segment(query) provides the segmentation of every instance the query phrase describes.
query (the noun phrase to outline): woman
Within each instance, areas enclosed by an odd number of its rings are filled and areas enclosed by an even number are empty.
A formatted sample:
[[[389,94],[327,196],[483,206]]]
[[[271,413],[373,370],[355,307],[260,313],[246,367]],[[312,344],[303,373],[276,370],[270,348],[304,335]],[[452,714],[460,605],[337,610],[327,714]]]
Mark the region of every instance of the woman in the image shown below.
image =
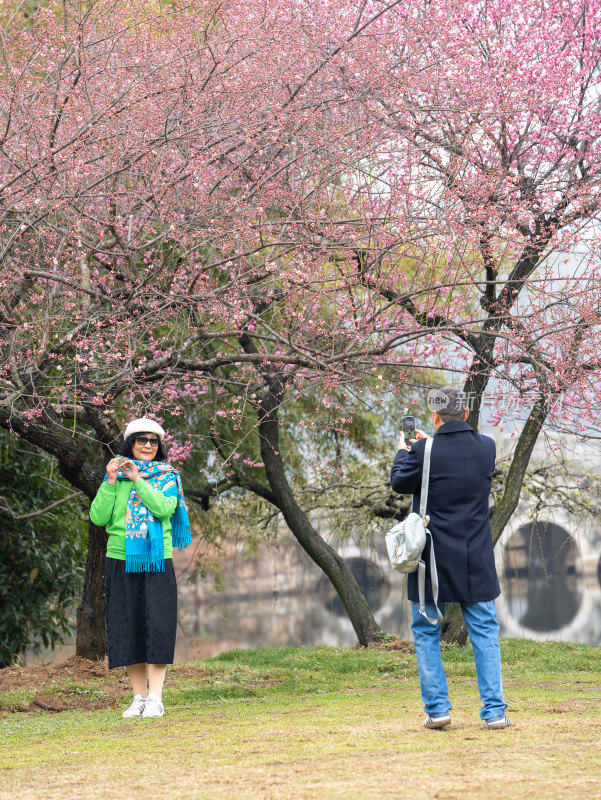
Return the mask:
[[[109,669],[125,665],[133,689],[134,700],[122,717],[158,717],[163,715],[162,690],[168,663],[173,663],[177,618],[177,587],[172,561],[172,546],[183,549],[191,543],[189,523],[179,473],[167,463],[163,442],[166,431],[152,419],[140,418],[129,423],[124,433],[124,443],[119,455],[108,462],[105,477],[90,508],[90,518],[95,525],[105,526],[108,536],[105,581]]]

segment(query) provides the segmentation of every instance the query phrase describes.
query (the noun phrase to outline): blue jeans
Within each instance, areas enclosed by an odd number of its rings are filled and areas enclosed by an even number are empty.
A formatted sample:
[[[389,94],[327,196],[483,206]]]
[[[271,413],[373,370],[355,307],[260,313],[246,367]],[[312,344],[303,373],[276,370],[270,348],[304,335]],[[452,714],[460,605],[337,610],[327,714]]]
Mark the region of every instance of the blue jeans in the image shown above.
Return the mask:
[[[503,699],[499,637],[495,601],[460,604],[473,650],[479,691],[483,706],[480,711],[480,716],[485,722],[503,717],[507,706]],[[431,625],[419,612],[419,604],[414,602],[412,606],[413,621],[411,627],[413,633],[424,711],[431,716],[445,716],[452,707],[448,695],[448,684],[441,657],[440,646],[441,625]],[[434,604],[426,604],[426,611],[429,617],[437,617]],[[440,612],[444,615],[444,604],[439,603]]]

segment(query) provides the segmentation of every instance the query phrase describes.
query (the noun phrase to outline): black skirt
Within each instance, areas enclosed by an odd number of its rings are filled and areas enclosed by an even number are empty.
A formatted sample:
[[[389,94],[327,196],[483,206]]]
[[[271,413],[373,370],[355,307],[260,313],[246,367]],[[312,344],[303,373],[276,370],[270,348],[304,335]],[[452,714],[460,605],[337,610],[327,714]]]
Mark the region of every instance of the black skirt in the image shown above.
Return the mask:
[[[125,573],[125,560],[106,558],[105,580],[106,596],[106,614],[109,669],[140,663],[162,664],[173,663],[177,622],[177,588],[172,559],[165,559],[165,573]]]

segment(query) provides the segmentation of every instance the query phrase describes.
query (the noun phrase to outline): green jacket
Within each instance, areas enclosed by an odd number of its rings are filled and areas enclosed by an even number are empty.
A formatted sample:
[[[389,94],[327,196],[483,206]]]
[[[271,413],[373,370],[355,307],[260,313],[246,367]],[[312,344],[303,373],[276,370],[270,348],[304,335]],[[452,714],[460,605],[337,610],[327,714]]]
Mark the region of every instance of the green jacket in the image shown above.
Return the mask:
[[[164,558],[172,558],[171,519],[177,505],[177,496],[167,497],[141,478],[134,484],[128,480],[118,480],[113,486],[105,480],[101,485],[90,507],[90,519],[95,525],[105,526],[108,536],[107,557],[116,559],[125,560],[125,531],[127,503],[133,485],[136,489],[143,503],[154,516],[162,522],[164,538]]]

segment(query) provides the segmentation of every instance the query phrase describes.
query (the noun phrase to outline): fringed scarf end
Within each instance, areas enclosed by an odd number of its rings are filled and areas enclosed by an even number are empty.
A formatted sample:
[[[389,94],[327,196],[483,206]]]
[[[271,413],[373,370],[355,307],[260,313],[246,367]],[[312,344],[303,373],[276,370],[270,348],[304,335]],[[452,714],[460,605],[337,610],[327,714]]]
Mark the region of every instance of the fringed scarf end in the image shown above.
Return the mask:
[[[189,523],[178,523],[174,521],[172,528],[172,544],[176,549],[183,550],[191,545],[191,531]]]
[[[151,573],[159,573],[165,571],[165,563],[163,557],[155,558],[145,555],[137,555],[126,555],[125,564],[125,569],[126,573],[138,573],[142,572]]]

